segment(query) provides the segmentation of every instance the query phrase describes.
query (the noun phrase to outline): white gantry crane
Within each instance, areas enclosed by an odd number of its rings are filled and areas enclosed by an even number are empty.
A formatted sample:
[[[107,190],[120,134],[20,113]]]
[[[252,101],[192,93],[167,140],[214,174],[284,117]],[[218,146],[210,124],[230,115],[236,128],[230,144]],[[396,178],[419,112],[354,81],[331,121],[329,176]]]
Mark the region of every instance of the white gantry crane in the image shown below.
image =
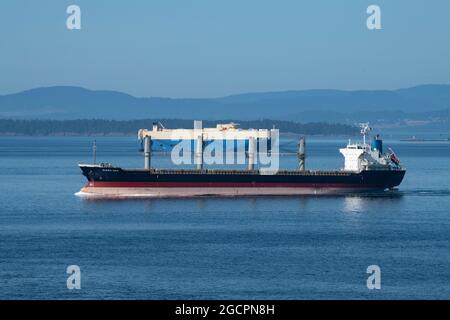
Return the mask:
[[[203,161],[203,146],[205,141],[220,140],[249,140],[248,152],[249,164],[249,169],[253,170],[255,162],[255,157],[257,150],[257,143],[258,139],[271,139],[274,134],[275,129],[250,129],[246,130],[239,128],[239,124],[233,123],[219,124],[214,128],[203,128],[202,121],[194,121],[194,129],[166,129],[159,123],[153,124],[152,130],[142,129],[138,130],[138,138],[144,141],[145,169],[150,169],[151,145],[151,140],[170,140],[174,141],[185,140],[190,140],[197,141],[196,146],[196,159],[198,169],[202,169]]]

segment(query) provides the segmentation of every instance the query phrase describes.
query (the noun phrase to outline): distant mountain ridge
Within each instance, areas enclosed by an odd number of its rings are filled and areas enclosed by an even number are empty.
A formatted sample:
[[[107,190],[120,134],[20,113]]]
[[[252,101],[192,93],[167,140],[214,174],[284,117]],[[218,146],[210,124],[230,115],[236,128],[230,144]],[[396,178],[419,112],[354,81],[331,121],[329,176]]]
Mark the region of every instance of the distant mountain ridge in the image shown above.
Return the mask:
[[[91,90],[79,87],[61,86],[37,88],[13,94],[0,95],[0,117],[12,119],[93,119],[126,120],[150,118],[167,118],[190,119],[195,118],[209,120],[232,119],[253,120],[264,119],[287,120],[301,122],[313,121],[334,122],[353,122],[365,117],[373,121],[382,120],[385,116],[390,121],[402,121],[413,115],[430,118],[426,114],[448,114],[445,110],[450,108],[450,85],[423,85],[409,88],[394,90],[361,90],[355,91],[333,90],[310,90],[252,93],[239,94],[216,98],[187,98],[137,97],[117,91]]]

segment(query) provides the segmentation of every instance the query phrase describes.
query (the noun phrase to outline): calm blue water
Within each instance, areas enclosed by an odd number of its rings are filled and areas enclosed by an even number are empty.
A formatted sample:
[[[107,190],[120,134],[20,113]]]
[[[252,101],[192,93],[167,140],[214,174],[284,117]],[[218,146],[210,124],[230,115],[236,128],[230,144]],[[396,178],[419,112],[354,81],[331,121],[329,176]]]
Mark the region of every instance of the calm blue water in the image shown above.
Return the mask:
[[[0,299],[25,298],[65,298],[220,299],[237,298],[241,299],[398,298],[450,298],[450,143],[423,143],[389,142],[409,170],[399,192],[382,196],[359,196],[225,199],[213,198],[169,200],[165,199],[118,201],[96,201],[80,199],[74,195],[85,182],[77,167],[77,162],[91,162],[91,138],[69,137],[34,138],[2,137],[0,143]],[[98,160],[129,167],[141,167],[144,160],[137,151],[138,142],[131,138],[97,138]],[[308,139],[307,144],[307,167],[312,168],[339,168],[343,162],[337,150],[347,141]],[[66,267],[73,264],[81,267],[81,290],[68,290],[66,286]],[[381,290],[368,290],[366,286],[366,267],[373,264],[381,267]],[[157,156],[152,163],[158,166],[168,166],[168,157]],[[283,167],[295,166],[296,157],[283,157]],[[295,146],[295,142],[284,141],[285,145]]]

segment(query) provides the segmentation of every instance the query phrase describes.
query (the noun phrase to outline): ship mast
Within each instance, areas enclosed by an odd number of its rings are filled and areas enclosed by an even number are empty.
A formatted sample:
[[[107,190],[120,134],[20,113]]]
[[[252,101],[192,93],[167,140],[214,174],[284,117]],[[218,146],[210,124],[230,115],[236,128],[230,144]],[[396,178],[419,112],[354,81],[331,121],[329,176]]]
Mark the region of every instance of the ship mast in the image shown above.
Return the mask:
[[[93,143],[92,147],[93,157],[93,163],[95,166],[96,162],[96,150],[97,152],[96,140],[94,140]]]
[[[367,123],[360,123],[360,125],[361,131],[360,131],[363,136],[363,145],[366,146],[366,135],[373,129],[369,126],[369,122],[365,122]]]

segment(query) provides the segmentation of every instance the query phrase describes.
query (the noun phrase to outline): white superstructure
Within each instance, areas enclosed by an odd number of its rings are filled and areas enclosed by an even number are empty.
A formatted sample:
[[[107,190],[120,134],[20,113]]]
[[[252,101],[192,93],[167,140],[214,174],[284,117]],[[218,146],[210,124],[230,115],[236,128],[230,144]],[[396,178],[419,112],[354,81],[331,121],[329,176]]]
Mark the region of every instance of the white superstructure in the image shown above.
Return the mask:
[[[366,143],[366,136],[371,130],[368,123],[364,123],[360,125],[361,127],[361,133],[363,136],[363,143],[352,143],[349,141],[348,145],[344,148],[339,149],[340,152],[345,158],[343,170],[359,172],[365,170],[392,170],[391,159],[390,161],[391,154],[383,154],[382,151],[372,147]]]

